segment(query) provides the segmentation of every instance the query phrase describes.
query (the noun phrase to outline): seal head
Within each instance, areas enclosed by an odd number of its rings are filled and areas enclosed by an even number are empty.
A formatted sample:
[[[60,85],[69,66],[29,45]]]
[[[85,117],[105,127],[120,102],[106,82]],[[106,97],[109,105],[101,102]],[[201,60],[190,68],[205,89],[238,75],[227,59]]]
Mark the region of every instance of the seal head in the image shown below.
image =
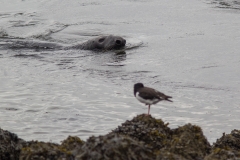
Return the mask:
[[[111,35],[107,36],[101,36],[94,39],[89,40],[79,45],[79,46],[81,49],[90,50],[98,49],[99,50],[109,50],[120,49],[124,47],[126,43],[126,40],[123,38],[119,36],[116,36]]]

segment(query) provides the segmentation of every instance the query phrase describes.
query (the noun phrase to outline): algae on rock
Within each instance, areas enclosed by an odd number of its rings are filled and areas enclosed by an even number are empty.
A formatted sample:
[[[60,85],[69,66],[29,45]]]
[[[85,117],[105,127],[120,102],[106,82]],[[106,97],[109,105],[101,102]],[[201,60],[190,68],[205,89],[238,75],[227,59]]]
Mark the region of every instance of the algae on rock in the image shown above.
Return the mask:
[[[168,124],[169,123],[164,124],[164,122],[160,119],[156,119],[151,116],[152,115],[146,116],[144,114],[134,117],[131,121],[127,121],[117,128],[112,131],[113,133],[117,133],[123,135],[127,135],[134,139],[139,141],[143,141],[146,144],[154,148],[154,152],[164,147],[167,142],[167,140],[171,137],[172,133],[171,129],[167,126]]]
[[[225,135],[225,132],[223,135],[219,140],[218,138],[215,144],[214,142],[211,152],[211,154],[205,157],[205,160],[227,160],[225,159],[232,160],[240,160],[240,130],[235,130],[237,129],[233,130],[232,130],[230,134]]]
[[[201,128],[195,125],[189,124],[184,125],[184,126],[173,129],[173,133],[171,138],[165,148],[167,149],[164,149],[175,154],[181,155],[182,156],[189,160],[202,159],[208,154],[210,153],[211,146],[210,145],[205,136],[204,136],[202,131]]]
[[[171,130],[168,126],[168,123],[164,124],[164,122],[160,119],[156,119],[150,116],[141,115],[134,117],[131,121],[127,121],[120,126],[111,132],[116,133],[123,135],[127,135],[139,141],[142,141],[149,146],[154,147],[154,154],[158,155],[158,159],[168,159],[166,158],[175,159],[188,159],[192,160],[196,159],[203,159],[205,155],[207,155],[210,151],[210,145],[203,133],[200,127],[194,125],[188,124]]]
[[[142,143],[134,140],[128,136],[124,136],[118,135],[114,133],[110,133],[110,134],[104,136],[94,137],[90,137],[82,147],[82,149],[84,152],[83,154],[76,156],[76,159],[81,160],[111,160],[125,160],[129,159],[134,160],[154,160],[156,156],[152,153],[151,148],[150,148],[146,146]]]
[[[68,151],[64,148],[63,149],[60,145],[53,143],[47,142],[29,141],[31,142],[27,142],[27,145],[21,149],[21,153],[19,159],[22,160],[44,160],[63,160],[61,159],[70,160],[74,160],[74,156]]]
[[[63,141],[62,140],[61,148],[63,148],[75,156],[82,153],[83,152],[81,148],[85,142],[80,139],[79,137],[73,136],[69,136],[68,138]]]
[[[19,155],[22,147],[25,145],[25,141],[19,138],[18,137],[17,135],[8,131],[4,130],[0,128],[0,160],[17,160],[19,159]]]
[[[224,135],[211,146],[204,135],[201,128],[195,125],[189,124],[173,129],[168,128],[168,123],[164,123],[161,119],[156,119],[150,116],[139,115],[130,120],[128,120],[108,134],[106,135],[95,137],[96,136],[91,137],[85,142],[79,138],[70,136],[60,144],[32,141],[27,142],[19,138],[13,133],[0,129],[0,160],[34,160],[32,159],[41,160],[98,160],[102,159],[107,160],[123,160],[127,159],[136,160],[211,160],[240,160],[240,130],[234,130],[229,134]]]

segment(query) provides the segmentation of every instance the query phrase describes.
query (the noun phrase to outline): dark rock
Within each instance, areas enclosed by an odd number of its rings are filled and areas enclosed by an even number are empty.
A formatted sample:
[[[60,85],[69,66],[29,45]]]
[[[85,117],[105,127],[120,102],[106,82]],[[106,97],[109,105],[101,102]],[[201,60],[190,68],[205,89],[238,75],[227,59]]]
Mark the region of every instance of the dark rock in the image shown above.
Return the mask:
[[[20,160],[64,160],[74,160],[74,156],[69,151],[57,144],[52,143],[48,143],[35,141],[29,141],[31,142],[27,142],[27,145],[21,149]]]
[[[23,146],[24,146],[25,142],[25,141],[21,139],[15,134],[5,130],[2,130],[0,127],[0,160],[18,160],[19,158],[20,151]]]
[[[153,147],[155,151],[156,151],[164,147],[167,142],[167,140],[171,138],[172,134],[172,132],[168,126],[167,127],[168,123],[164,124],[164,122],[160,119],[156,119],[151,116],[147,116],[142,114],[135,117],[130,121],[127,120],[127,121],[120,126],[111,132],[116,133],[123,135],[127,135],[136,140],[145,142],[148,145]]]
[[[134,117],[131,121],[127,121],[120,126],[116,129],[111,132],[116,133],[123,135],[127,135],[139,141],[143,141],[146,144],[154,148],[154,154],[158,155],[158,159],[188,159],[203,159],[206,154],[210,153],[211,146],[205,137],[200,127],[194,125],[188,124],[184,126],[171,130],[168,126],[167,128],[168,123],[166,124],[160,119],[155,119],[150,116],[140,115],[136,117]]]
[[[211,146],[203,134],[201,128],[195,125],[189,124],[183,126],[173,130],[173,133],[171,138],[168,142],[164,150],[166,150],[170,152],[175,154],[180,155],[189,160],[203,159],[206,155],[210,153]]]
[[[232,131],[231,130],[231,134],[226,134],[228,135],[223,134],[223,136],[219,139],[217,139],[216,143],[212,146],[215,148],[220,148],[229,150],[229,149],[233,150],[240,151],[240,130],[236,130],[236,129]]]
[[[206,160],[240,160],[240,152],[228,150],[219,148],[215,148],[210,152],[212,153],[208,155],[203,159]]]
[[[0,129],[0,160],[82,160],[144,160],[220,160],[240,160],[240,130],[234,130],[229,134],[224,135],[211,147],[209,143],[203,134],[201,128],[195,125],[189,124],[174,129],[170,129],[167,122],[166,124],[160,119],[156,119],[150,116],[140,115],[135,117],[131,120],[127,121],[107,135],[95,137],[91,137],[85,142],[79,138],[70,136],[59,145],[59,144],[34,141],[25,142],[24,140],[20,139],[13,133]]]
[[[186,159],[180,155],[177,155],[173,153],[165,151],[162,151],[158,153],[156,160],[188,160]]]
[[[76,159],[81,160],[152,160],[156,158],[154,154],[152,153],[151,148],[149,148],[142,143],[134,140],[131,137],[119,135],[112,133],[104,136],[94,137],[90,137],[82,147],[82,149],[84,152],[83,154],[76,156]]]
[[[75,156],[81,154],[83,152],[81,148],[85,142],[80,139],[81,138],[74,136],[76,137],[69,136],[67,139],[62,142],[61,147],[65,149]]]
[[[220,139],[217,139],[216,143],[213,144],[213,147],[211,151],[211,154],[206,157],[205,156],[205,160],[212,160],[210,159],[217,160],[227,160],[225,159],[234,160],[240,160],[240,130],[236,130],[236,129],[230,132],[232,133],[230,134],[225,135],[225,132],[223,135]]]

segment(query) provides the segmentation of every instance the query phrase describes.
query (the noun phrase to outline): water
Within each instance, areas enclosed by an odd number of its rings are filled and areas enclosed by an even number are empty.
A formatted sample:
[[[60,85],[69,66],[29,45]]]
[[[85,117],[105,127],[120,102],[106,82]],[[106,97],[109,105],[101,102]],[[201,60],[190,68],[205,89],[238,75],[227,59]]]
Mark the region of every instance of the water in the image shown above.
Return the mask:
[[[155,117],[170,123],[171,128],[190,123],[200,126],[210,142],[214,142],[224,132],[228,133],[234,129],[240,129],[239,117],[240,113],[240,76],[240,34],[239,30],[240,22],[240,14],[239,5],[232,1],[224,1],[232,6],[226,8],[223,1],[188,0],[137,1],[129,0],[118,1],[106,0],[99,2],[91,0],[80,1],[74,0],[40,0],[27,0],[23,1],[3,0],[0,3],[0,48],[5,45],[5,39],[33,39],[59,43],[70,44],[84,41],[99,35],[105,35],[112,34],[124,37],[129,44],[144,42],[141,47],[125,51],[127,55],[117,55],[112,52],[97,52],[78,50],[61,51],[57,50],[50,51],[21,49],[17,50],[0,50],[0,127],[18,134],[20,138],[27,140],[33,140],[60,142],[69,135],[78,136],[84,140],[92,135],[106,134],[128,119],[143,113],[147,113],[147,107],[137,101],[133,95],[133,84],[139,82],[159,90],[168,95],[173,96],[174,103],[161,102],[151,107],[151,114]]]

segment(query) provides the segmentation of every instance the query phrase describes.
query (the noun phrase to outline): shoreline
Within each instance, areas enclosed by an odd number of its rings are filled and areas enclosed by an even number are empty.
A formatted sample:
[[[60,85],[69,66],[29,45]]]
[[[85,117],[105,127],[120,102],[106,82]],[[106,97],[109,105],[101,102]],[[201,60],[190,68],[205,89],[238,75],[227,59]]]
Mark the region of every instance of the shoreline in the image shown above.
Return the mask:
[[[196,159],[213,160],[235,159],[240,158],[240,130],[234,130],[229,134],[223,133],[223,136],[216,140],[216,142],[211,145],[210,144],[199,126],[193,125],[189,123],[177,128],[171,129],[168,127],[168,123],[164,123],[161,119],[156,119],[151,116],[146,116],[142,114],[135,117],[131,120],[128,120],[107,134],[100,136],[91,136],[85,142],[78,137],[69,136],[67,139],[63,140],[61,144],[48,142],[28,141],[21,139],[15,134],[0,128],[0,159],[18,159],[22,160],[39,159],[80,160],[91,159],[95,160],[100,159],[115,159],[162,160],[160,159],[169,160],[175,160],[184,159],[192,160]]]

